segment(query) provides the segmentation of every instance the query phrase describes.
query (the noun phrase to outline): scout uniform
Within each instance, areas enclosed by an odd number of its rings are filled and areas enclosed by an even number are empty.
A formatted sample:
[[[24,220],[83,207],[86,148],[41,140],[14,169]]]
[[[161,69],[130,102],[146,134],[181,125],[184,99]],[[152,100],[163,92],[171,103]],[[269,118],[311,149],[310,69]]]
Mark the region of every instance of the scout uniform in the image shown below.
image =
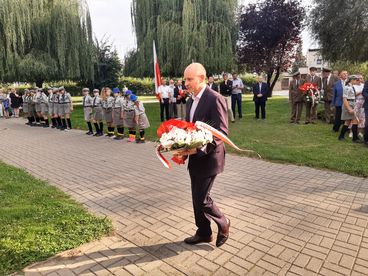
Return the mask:
[[[59,101],[60,93],[59,89],[57,87],[54,91],[53,97],[53,101],[54,105],[53,112],[56,123],[56,127],[57,129],[61,129],[63,128],[61,118],[59,115],[59,110],[61,109],[61,105]]]
[[[35,113],[36,111],[39,115],[41,112],[41,105],[42,97],[42,93],[37,87],[33,100],[35,104]]]
[[[301,117],[303,106],[304,97],[302,93],[299,88],[303,83],[303,80],[300,79],[300,74],[301,73],[297,72],[293,74],[293,79],[290,84],[289,89],[289,98],[291,105],[291,110],[292,108],[290,123],[295,123],[299,124]]]
[[[113,111],[114,101],[114,97],[110,96],[109,96],[104,100],[102,101],[103,115],[105,121],[108,127],[107,126],[108,130],[107,136],[111,137],[112,136],[114,135],[114,127],[112,127],[113,121]]]
[[[135,116],[135,110],[133,101],[130,100],[130,97],[133,96],[132,92],[128,89],[125,93],[125,101],[123,107],[123,109],[124,127],[127,127],[129,130],[129,137],[128,142],[132,142],[135,141],[136,132],[135,127],[136,129]]]
[[[23,101],[22,108],[24,116],[26,116],[28,120],[27,125],[31,125],[32,121],[31,117],[29,113],[29,106],[28,99],[30,96],[30,91],[26,89],[24,95],[22,97],[22,103]]]
[[[313,104],[314,103],[305,101],[306,111],[306,117],[305,122],[306,124],[313,123],[317,120],[317,108],[318,104],[316,102],[313,106]],[[321,87],[321,79],[319,76],[308,74],[305,80],[306,83],[311,83],[318,87],[319,90]],[[310,71],[316,71],[316,68],[311,66]]]
[[[59,98],[59,112],[58,114],[61,118],[62,123],[62,127],[61,130],[67,130],[68,128],[71,129],[71,124],[70,117],[72,101],[70,93],[67,93],[63,87],[60,87],[59,90],[63,93],[60,93]]]
[[[85,134],[89,135],[93,135],[93,131],[91,121],[92,107],[93,103],[93,99],[89,94],[89,90],[88,88],[84,88],[82,91],[84,95],[83,97],[82,106],[83,104],[84,119],[87,123],[87,124],[89,131]]]
[[[114,94],[113,113],[113,122],[114,124],[117,128],[117,135],[113,138],[116,140],[120,140],[124,138],[124,123],[122,117],[121,119],[122,113],[122,108],[124,104],[125,100],[121,95],[119,95],[121,92],[119,88],[114,88],[112,92]]]
[[[49,127],[48,113],[49,113],[48,97],[42,90],[41,95],[41,115],[44,121],[44,127]]]
[[[144,143],[145,141],[145,136],[144,138],[145,133],[145,129],[150,127],[150,124],[146,115],[144,106],[142,102],[138,101],[138,97],[136,95],[132,95],[130,99],[134,103],[135,123],[137,124],[140,135],[140,138],[135,140],[138,143]]]
[[[36,123],[35,123],[37,116],[35,108],[35,104],[34,100],[35,96],[34,90],[32,90],[31,89],[30,94],[27,98],[29,114],[29,116],[31,120],[31,122],[30,126],[36,126]]]
[[[93,106],[93,119],[96,130],[96,134],[93,136],[103,136],[103,125],[102,118],[103,120],[102,107],[102,100],[100,96],[99,95],[99,90],[97,89],[96,88],[93,92],[94,94],[92,108]]]
[[[54,93],[55,89],[49,89],[49,95],[47,96],[48,106],[48,112],[50,116],[52,124],[51,128],[55,128],[57,125],[56,119],[54,117],[54,105],[55,107],[54,100]]]
[[[341,120],[345,121],[343,127],[339,136],[339,140],[344,140],[345,135],[348,130],[350,123],[352,123],[353,141],[353,142],[357,142],[359,140],[358,137],[358,123],[357,125],[358,119],[356,113],[352,114],[349,113],[349,110],[354,110],[356,102],[356,91],[354,87],[350,82],[353,80],[357,80],[359,78],[355,75],[351,75],[350,77],[349,75],[349,84],[344,87],[343,96],[343,100],[342,111]],[[349,108],[346,108],[345,104],[346,99],[349,105]]]

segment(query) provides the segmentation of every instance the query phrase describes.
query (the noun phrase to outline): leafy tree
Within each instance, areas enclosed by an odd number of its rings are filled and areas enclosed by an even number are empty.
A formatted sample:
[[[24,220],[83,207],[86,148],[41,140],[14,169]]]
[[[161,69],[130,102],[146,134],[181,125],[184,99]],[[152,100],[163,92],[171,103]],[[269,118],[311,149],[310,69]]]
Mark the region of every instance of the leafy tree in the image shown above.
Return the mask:
[[[96,41],[97,59],[95,74],[95,82],[94,87],[101,89],[103,87],[113,87],[117,86],[119,81],[119,77],[122,71],[122,64],[119,58],[117,51],[112,49],[112,47],[107,40],[103,40],[100,42]]]
[[[0,81],[20,81],[35,82],[40,87],[45,80],[60,80],[64,79],[83,80],[92,80],[94,76],[94,50],[90,17],[88,9],[83,0],[0,0]]]
[[[253,4],[246,6],[242,6],[238,24],[239,26],[239,37],[237,45],[237,53],[239,62],[245,66],[248,71],[253,71],[258,73],[265,72],[267,75],[267,83],[269,87],[269,96],[272,96],[272,91],[281,72],[289,68],[292,60],[295,56],[297,47],[301,42],[301,32],[305,15],[305,11],[299,0],[267,0]]]
[[[306,58],[303,54],[302,49],[302,44],[300,44],[297,49],[295,59],[292,66],[292,72],[294,72],[298,71],[301,67],[305,67],[307,66],[306,62]]]
[[[141,77],[153,75],[152,46],[152,40],[156,41],[157,54],[160,62],[160,68],[163,75],[181,76],[185,67],[194,60],[203,63],[209,73],[221,72],[225,70],[231,70],[234,64],[235,32],[235,10],[237,6],[237,0],[133,0],[132,9],[132,16],[137,42],[137,49],[131,52],[126,56],[124,64],[124,74]]]
[[[314,37],[320,44],[321,48],[321,52],[324,58],[330,61],[335,62],[340,60],[358,62],[363,62],[368,60],[368,7],[367,0],[325,0],[323,1],[315,1],[311,16],[310,24]]]

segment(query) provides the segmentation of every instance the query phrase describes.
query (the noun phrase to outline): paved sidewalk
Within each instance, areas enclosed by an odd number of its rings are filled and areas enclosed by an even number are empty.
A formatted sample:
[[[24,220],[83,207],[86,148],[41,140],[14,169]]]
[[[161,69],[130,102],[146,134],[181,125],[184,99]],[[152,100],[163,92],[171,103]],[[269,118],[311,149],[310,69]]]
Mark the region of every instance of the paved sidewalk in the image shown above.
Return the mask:
[[[231,234],[228,243],[219,249],[211,245],[188,246],[181,241],[195,230],[191,202],[189,179],[185,167],[175,166],[173,170],[166,170],[155,157],[153,143],[140,145],[114,141],[107,138],[86,137],[84,132],[76,130],[66,133],[50,129],[25,127],[23,119],[0,120],[0,138],[3,145],[0,155],[1,160],[26,170],[37,177],[47,180],[84,204],[91,212],[112,217],[116,231],[115,235],[62,254],[45,262],[28,267],[25,275],[213,275],[368,275],[368,209],[367,202],[368,180],[343,174],[290,165],[275,164],[258,160],[228,155],[225,173],[218,177],[213,190],[213,197],[232,222]]]

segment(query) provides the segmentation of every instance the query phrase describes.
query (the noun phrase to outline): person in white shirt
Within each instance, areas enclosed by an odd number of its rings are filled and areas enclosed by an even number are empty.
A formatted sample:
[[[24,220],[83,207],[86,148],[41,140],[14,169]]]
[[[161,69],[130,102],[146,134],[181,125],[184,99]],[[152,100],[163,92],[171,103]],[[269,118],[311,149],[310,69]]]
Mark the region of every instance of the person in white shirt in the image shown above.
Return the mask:
[[[233,79],[232,84],[232,94],[231,98],[232,102],[232,110],[235,120],[236,114],[236,106],[237,104],[239,119],[243,118],[242,117],[242,92],[244,88],[244,86],[242,80],[239,78],[238,77],[237,73],[233,73],[232,75]]]
[[[169,100],[170,98],[169,110],[170,118],[175,118],[179,117],[177,115],[178,112],[177,111],[176,99],[174,95],[175,85],[175,83],[173,79],[170,79],[169,84],[170,92],[169,96],[170,94]]]
[[[164,113],[167,121],[168,120],[170,119],[169,107],[170,105],[171,87],[167,86],[166,80],[162,78],[161,83],[161,84],[158,89],[158,92],[160,99],[161,106],[160,111],[161,122],[165,121],[164,120]]]

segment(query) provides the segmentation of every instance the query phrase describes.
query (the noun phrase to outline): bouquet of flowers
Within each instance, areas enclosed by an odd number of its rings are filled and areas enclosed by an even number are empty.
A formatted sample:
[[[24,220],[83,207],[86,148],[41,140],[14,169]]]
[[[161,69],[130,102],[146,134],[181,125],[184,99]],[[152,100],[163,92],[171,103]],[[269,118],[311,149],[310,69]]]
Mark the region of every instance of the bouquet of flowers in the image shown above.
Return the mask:
[[[306,99],[307,102],[311,102],[313,106],[319,103],[321,94],[320,93],[317,86],[311,83],[304,83],[303,85],[299,87],[299,88],[304,95],[305,95]]]
[[[182,155],[189,155],[196,154],[198,148],[201,148],[214,141],[214,137],[216,137],[239,151],[250,151],[248,150],[243,150],[239,148],[224,134],[216,129],[205,123],[198,121],[195,123],[191,123],[184,121],[175,119],[171,119],[161,124],[157,131],[157,134],[160,139],[160,143],[157,147],[156,152],[157,156],[166,168],[171,168],[170,163],[166,160],[162,154],[164,152],[169,152],[174,156],[170,159],[178,164],[185,164],[185,159],[181,158]]]

